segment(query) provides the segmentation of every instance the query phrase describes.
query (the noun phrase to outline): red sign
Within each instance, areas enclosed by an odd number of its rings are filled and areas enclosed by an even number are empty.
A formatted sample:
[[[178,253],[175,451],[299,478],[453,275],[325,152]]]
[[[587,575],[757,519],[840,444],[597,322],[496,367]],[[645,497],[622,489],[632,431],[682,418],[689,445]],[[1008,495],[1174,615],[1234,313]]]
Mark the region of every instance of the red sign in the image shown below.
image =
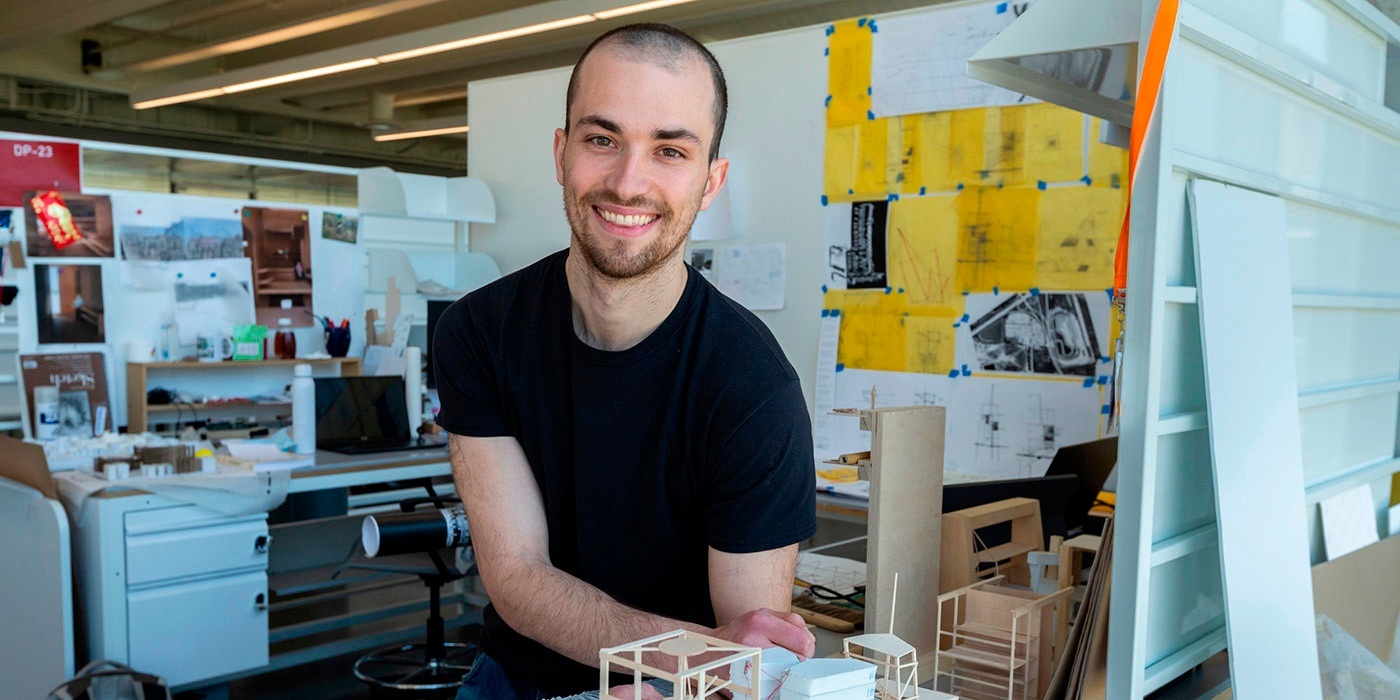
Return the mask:
[[[48,234],[56,250],[60,250],[82,239],[81,234],[74,223],[72,214],[57,190],[33,196],[29,202],[39,223]]]
[[[26,206],[23,195],[25,191],[54,191],[81,192],[80,163],[80,146],[76,143],[57,143],[34,141],[0,140],[0,207],[19,207]]]

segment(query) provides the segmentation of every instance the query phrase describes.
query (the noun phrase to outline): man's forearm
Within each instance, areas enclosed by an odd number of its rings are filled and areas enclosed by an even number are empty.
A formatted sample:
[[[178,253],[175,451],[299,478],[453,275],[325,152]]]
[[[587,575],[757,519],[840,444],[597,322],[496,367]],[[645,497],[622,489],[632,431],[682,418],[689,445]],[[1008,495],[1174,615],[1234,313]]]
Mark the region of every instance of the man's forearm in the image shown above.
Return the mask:
[[[622,604],[595,587],[544,562],[516,565],[496,581],[488,582],[488,591],[497,610],[512,629],[566,657],[591,666],[598,666],[600,649],[620,645],[678,629],[708,633],[712,631],[705,627],[641,611]],[[666,670],[675,670],[675,659],[661,653],[644,656],[644,663]]]

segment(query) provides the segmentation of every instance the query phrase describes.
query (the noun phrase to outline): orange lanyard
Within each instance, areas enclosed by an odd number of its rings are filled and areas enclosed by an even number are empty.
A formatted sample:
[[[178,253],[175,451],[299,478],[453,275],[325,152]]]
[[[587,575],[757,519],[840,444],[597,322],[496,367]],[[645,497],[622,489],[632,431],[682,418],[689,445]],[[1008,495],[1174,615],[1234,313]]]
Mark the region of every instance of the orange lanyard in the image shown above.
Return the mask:
[[[1150,37],[1137,100],[1133,115],[1129,153],[1129,171],[1127,180],[1129,194],[1136,178],[1141,149],[1157,105],[1165,65],[1177,22],[1179,0],[1162,0],[1158,7]],[[1128,253],[1131,206],[1131,198],[1124,214],[1115,260],[1114,279],[1114,295],[1119,304],[1123,304],[1126,296]]]

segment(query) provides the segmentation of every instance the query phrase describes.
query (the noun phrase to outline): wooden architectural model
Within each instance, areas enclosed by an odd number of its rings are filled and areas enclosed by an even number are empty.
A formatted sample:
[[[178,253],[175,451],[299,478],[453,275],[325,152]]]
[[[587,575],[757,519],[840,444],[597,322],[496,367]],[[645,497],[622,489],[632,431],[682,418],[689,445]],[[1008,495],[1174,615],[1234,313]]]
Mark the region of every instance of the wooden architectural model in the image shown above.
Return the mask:
[[[864,634],[846,638],[843,642],[843,653],[845,657],[874,664],[879,670],[881,683],[878,687],[876,697],[882,700],[919,699],[918,663],[917,651],[914,647],[893,634],[898,583],[898,573],[896,572],[891,599],[890,612],[890,634]]]
[[[610,674],[615,670],[632,672],[634,684],[641,684],[647,677],[670,681],[675,689],[671,700],[702,700],[719,691],[728,691],[731,697],[743,696],[744,700],[758,700],[759,696],[756,687],[742,678],[725,678],[721,671],[736,663],[760,667],[760,650],[684,630],[677,630],[620,646],[600,649],[600,697],[607,698],[610,685]],[[666,654],[676,659],[677,670],[672,672],[648,665],[642,660],[643,654]]]
[[[960,698],[994,700],[1028,700],[1041,697],[1054,671],[1052,640],[1054,633],[1054,607],[1069,596],[1071,588],[1046,596],[1030,591],[998,585],[1004,578],[999,576],[940,595],[938,599],[939,625],[942,647],[935,655],[935,675],[950,677],[950,691]]]
[[[942,507],[945,408],[929,406],[913,406],[836,411],[838,415],[858,416],[861,429],[872,432],[870,460],[858,459],[864,476],[870,481],[867,557],[866,620],[888,619],[894,600],[895,572],[903,573],[907,603],[890,631],[928,663],[938,642],[936,597],[939,578],[940,514]]]
[[[1042,550],[1045,546],[1040,516],[1039,501],[1027,498],[1013,498],[944,514],[941,535],[941,559],[939,591],[944,593],[968,586],[992,574],[1005,576],[1009,582],[1022,586],[1030,586],[1030,571],[1026,554]],[[990,547],[985,546],[977,536],[977,531],[1001,523],[1010,523],[1012,536],[1009,542]]]

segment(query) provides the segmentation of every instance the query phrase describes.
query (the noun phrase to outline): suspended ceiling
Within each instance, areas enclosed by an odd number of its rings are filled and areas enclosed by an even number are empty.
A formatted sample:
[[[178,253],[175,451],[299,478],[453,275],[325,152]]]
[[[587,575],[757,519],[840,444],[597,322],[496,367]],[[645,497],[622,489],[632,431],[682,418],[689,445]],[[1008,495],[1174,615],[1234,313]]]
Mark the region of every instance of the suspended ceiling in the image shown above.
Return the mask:
[[[590,40],[609,28],[637,21],[671,23],[708,42],[830,22],[843,18],[937,4],[944,0],[696,0],[610,19],[603,10],[631,5],[641,0],[475,0],[333,0],[51,0],[42,4],[0,0],[0,129],[353,166],[384,164],[406,171],[461,175],[467,162],[465,134],[376,143],[370,135],[428,124],[465,124],[469,81],[572,64]],[[133,110],[132,101],[228,83],[236,76],[262,77],[325,64],[331,59],[413,47],[435,32],[465,38],[562,17],[588,17],[583,24],[256,89],[148,109]]]

